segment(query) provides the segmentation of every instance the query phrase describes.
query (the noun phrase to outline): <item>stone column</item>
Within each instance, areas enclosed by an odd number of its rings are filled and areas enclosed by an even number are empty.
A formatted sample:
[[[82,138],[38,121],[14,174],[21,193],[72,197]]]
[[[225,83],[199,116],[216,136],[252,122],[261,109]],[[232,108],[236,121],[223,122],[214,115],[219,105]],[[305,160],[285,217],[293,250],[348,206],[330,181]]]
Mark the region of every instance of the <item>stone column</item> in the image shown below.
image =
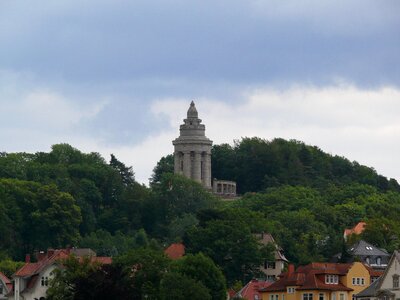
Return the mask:
[[[201,153],[199,152],[195,152],[194,154],[193,171],[193,177],[192,179],[200,183],[202,182],[201,173]]]
[[[203,162],[204,170],[204,176],[202,181],[205,188],[211,189],[211,155],[210,153],[206,153],[206,154],[204,157],[204,164]]]
[[[191,157],[190,152],[184,152],[183,155],[183,175],[188,178],[191,178]]]
[[[175,152],[174,155],[174,173],[177,174],[182,174],[181,167],[181,157],[179,152]]]

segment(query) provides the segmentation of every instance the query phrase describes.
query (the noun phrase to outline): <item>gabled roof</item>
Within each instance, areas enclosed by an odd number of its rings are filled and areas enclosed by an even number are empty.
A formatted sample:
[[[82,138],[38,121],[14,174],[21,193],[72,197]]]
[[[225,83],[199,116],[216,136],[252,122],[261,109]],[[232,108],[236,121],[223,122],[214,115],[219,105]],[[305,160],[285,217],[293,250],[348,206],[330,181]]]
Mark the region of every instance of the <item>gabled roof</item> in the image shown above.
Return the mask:
[[[80,253],[75,251],[78,249],[58,249],[56,250],[49,250],[46,254],[42,254],[37,262],[32,263],[30,262],[25,263],[24,265],[13,274],[13,277],[29,277],[39,273],[47,267],[60,260],[67,259],[71,254]],[[112,257],[104,257],[90,256],[92,262],[97,262],[101,264],[112,264]],[[94,253],[96,252],[91,252],[83,251],[82,253]],[[83,256],[77,256],[82,260]]]
[[[255,237],[259,239],[260,243],[263,245],[267,245],[271,243],[275,246],[276,249],[274,253],[274,259],[277,260],[282,260],[286,262],[288,262],[287,258],[284,255],[283,250],[275,241],[273,237],[270,233],[259,233],[255,234]]]
[[[367,268],[367,269],[371,277],[379,277],[383,275],[384,273],[384,271],[382,270],[378,270],[374,269],[366,264],[363,265]]]
[[[8,277],[4,274],[1,271],[0,273],[0,280],[5,286],[7,288],[7,292],[10,292],[11,291],[13,287],[12,283]]]
[[[67,249],[62,249],[60,250],[55,250],[50,253],[50,252],[43,258],[37,262],[33,263],[29,262],[25,263],[20,269],[19,268],[13,276],[16,277],[25,277],[32,276],[32,275],[40,273],[44,268],[50,265],[56,261],[56,260],[65,259],[69,256],[69,253]]]
[[[261,290],[265,292],[274,291],[286,291],[288,286],[296,286],[298,290],[329,290],[352,291],[352,289],[347,287],[340,283],[336,284],[325,284],[325,274],[331,274],[341,276],[346,275],[353,264],[320,263],[312,263],[307,265],[298,267],[295,272],[286,272],[282,274],[280,279],[268,287]]]
[[[344,236],[345,238],[350,235],[353,234],[357,234],[357,235],[361,234],[364,230],[366,225],[366,223],[361,221],[362,222],[357,223],[353,228],[345,229],[344,232]]]
[[[390,256],[390,254],[384,249],[379,248],[363,240],[359,241],[353,245],[352,245],[348,251],[351,255],[356,256]]]
[[[382,284],[386,277],[391,267],[391,266],[396,259],[400,264],[400,252],[396,250],[395,250],[392,255],[384,272],[380,279],[381,279],[378,284],[378,285],[377,289],[381,289]]]
[[[172,244],[167,248],[164,251],[164,252],[169,258],[174,259],[178,259],[185,255],[185,246],[181,243],[175,243],[173,244]]]
[[[246,299],[250,299],[253,300],[255,295],[258,295],[261,300],[261,296],[258,290],[266,288],[272,284],[272,282],[263,280],[254,279],[250,281],[232,298],[239,297]]]
[[[359,297],[375,297],[378,290],[378,286],[379,286],[381,279],[382,278],[379,278],[371,284],[366,288],[354,296]]]

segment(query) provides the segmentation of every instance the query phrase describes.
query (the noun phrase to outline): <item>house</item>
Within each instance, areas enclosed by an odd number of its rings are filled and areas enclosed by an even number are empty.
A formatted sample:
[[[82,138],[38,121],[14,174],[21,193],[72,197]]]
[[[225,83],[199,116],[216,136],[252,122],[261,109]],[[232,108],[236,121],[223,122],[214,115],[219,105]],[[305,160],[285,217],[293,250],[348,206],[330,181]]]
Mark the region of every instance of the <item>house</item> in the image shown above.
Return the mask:
[[[264,274],[266,279],[271,281],[275,281],[284,269],[288,261],[284,255],[283,249],[276,243],[272,235],[268,233],[263,233],[259,234],[255,234],[256,238],[258,238],[260,243],[265,246],[271,244],[275,247],[274,254],[274,261],[269,261],[265,260],[263,265],[260,267],[260,271]]]
[[[12,291],[12,283],[8,277],[4,274],[1,271],[0,274],[0,300],[6,300],[7,298],[7,296],[6,295]]]
[[[355,295],[355,298],[358,300],[377,300],[377,296],[378,288],[381,278],[379,278],[373,282],[365,289],[359,293]]]
[[[400,253],[395,250],[388,264],[388,265],[377,286],[376,298],[380,300],[394,300],[400,298]]]
[[[231,299],[238,299],[257,300],[261,300],[261,294],[259,291],[260,289],[264,289],[272,284],[272,281],[256,279],[253,279],[247,283],[241,290],[234,295]]]
[[[52,275],[52,271],[60,266],[61,260],[68,258],[72,254],[82,258],[86,256],[90,257],[93,262],[98,262],[102,264],[111,264],[112,260],[110,257],[97,257],[95,252],[90,249],[79,249],[73,248],[71,249],[48,249],[46,254],[43,250],[36,254],[36,262],[31,262],[30,255],[26,256],[25,264],[13,275],[14,289],[7,295],[9,300],[45,300],[47,288]]]
[[[349,255],[348,259],[346,259],[346,262],[360,261],[375,269],[384,270],[387,266],[388,262],[390,258],[390,254],[384,249],[379,248],[363,240],[360,240],[351,246],[347,251]],[[340,253],[333,256],[332,262],[336,262],[340,260],[342,254]]]
[[[164,253],[171,259],[175,260],[180,258],[184,256],[185,254],[185,246],[181,243],[174,243],[164,250]]]
[[[293,265],[289,265],[287,272],[281,274],[280,278],[268,287],[260,290],[263,300],[349,300],[353,299],[353,295],[357,294],[370,285],[371,277],[370,270],[363,264],[358,262],[344,264],[334,263],[312,263],[305,266],[299,266],[296,271]]]
[[[354,234],[355,235],[359,235],[365,230],[366,224],[366,223],[361,221],[361,222],[358,223],[352,228],[345,229],[344,232],[343,236],[345,241],[347,241],[348,237]]]

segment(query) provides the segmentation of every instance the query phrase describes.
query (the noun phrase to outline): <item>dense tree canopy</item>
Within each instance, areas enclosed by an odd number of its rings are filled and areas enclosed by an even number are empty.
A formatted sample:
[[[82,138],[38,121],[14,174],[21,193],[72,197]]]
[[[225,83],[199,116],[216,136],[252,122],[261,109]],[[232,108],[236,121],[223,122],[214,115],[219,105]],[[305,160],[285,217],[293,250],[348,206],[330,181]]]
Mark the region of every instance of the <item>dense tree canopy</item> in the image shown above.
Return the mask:
[[[22,260],[25,254],[51,247],[60,248],[69,246],[90,247],[100,255],[119,257],[107,270],[89,267],[84,276],[75,278],[73,270],[70,278],[90,287],[94,283],[84,278],[89,273],[109,284],[109,291],[124,294],[167,299],[185,283],[205,299],[219,299],[226,287],[219,269],[230,285],[239,280],[243,282],[258,274],[260,263],[270,255],[258,242],[255,233],[271,232],[291,262],[304,264],[313,261],[328,261],[332,255],[344,251],[343,230],[362,220],[368,223],[361,237],[379,247],[392,251],[400,246],[400,187],[396,180],[386,178],[372,169],[338,156],[327,154],[318,148],[300,142],[277,139],[269,141],[258,138],[243,138],[232,146],[227,144],[215,145],[212,150],[213,178],[236,180],[241,198],[234,201],[221,201],[192,180],[173,174],[173,155],[162,158],[154,169],[149,188],[136,182],[132,168],[125,165],[112,154],[109,163],[97,153],[83,153],[67,144],[54,145],[49,153],[0,153],[0,270],[10,274],[20,265],[16,260]],[[172,263],[159,252],[170,243],[183,241],[190,256],[181,261]],[[134,265],[140,266],[133,286],[129,280],[118,286],[113,283],[113,276],[126,276]],[[196,264],[212,273],[219,286],[213,286],[201,272],[192,272]]]

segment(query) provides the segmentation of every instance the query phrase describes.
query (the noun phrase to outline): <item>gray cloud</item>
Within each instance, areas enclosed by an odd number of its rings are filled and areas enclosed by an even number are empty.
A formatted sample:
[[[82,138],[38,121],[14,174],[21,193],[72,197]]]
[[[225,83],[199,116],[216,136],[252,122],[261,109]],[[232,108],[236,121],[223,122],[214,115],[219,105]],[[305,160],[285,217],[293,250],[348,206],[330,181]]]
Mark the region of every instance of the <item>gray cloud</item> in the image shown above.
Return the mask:
[[[130,79],[188,79],[198,82],[222,79],[232,82],[251,84],[269,81],[275,82],[299,81],[323,84],[337,77],[344,78],[361,85],[400,84],[400,77],[394,66],[399,63],[400,42],[399,35],[400,21],[398,15],[400,8],[397,1],[337,1],[333,2],[307,1],[203,1],[199,2],[177,1],[98,1],[94,2],[56,1],[45,1],[36,7],[26,7],[26,2],[14,1],[3,4],[0,25],[0,43],[8,45],[0,50],[0,64],[6,68],[33,71],[41,77],[87,83],[112,82]]]
[[[289,1],[269,0],[141,1],[104,0],[90,1],[45,0],[36,5],[17,0],[0,2],[0,103],[3,108],[0,113],[0,135],[4,151],[32,151],[49,149],[51,143],[68,142],[87,151],[117,152],[129,162],[132,149],[148,156],[165,154],[171,151],[160,146],[164,152],[157,151],[157,144],[172,136],[176,124],[171,122],[167,114],[153,115],[154,103],[160,105],[169,99],[204,99],[240,108],[256,90],[272,89],[271,96],[281,93],[285,95],[294,85],[306,89],[318,88],[327,89],[349,83],[362,91],[370,90],[382,91],[381,87],[400,87],[400,33],[400,2],[395,0],[319,1],[315,0]],[[343,115],[309,114],[303,111],[300,118],[294,110],[278,109],[274,112],[274,103],[263,113],[274,122],[272,128],[277,132],[289,132],[290,127],[320,127],[316,132],[324,136],[326,130],[341,132],[349,105],[337,99]],[[370,128],[368,122],[374,120],[369,112],[362,118],[358,118],[357,128]],[[398,106],[375,112],[388,117],[399,113]],[[146,170],[160,157],[153,157],[136,168]],[[261,118],[249,119],[245,122],[264,125]],[[339,148],[339,152],[357,158],[351,153],[364,154]],[[300,98],[290,103],[309,103],[298,94]],[[279,98],[278,105],[285,105],[285,98]],[[369,157],[375,156],[383,150],[376,149]],[[314,137],[309,142],[318,144],[318,139]],[[155,149],[143,150],[146,145]],[[295,122],[285,123],[286,118]],[[350,150],[352,144],[345,142]]]

